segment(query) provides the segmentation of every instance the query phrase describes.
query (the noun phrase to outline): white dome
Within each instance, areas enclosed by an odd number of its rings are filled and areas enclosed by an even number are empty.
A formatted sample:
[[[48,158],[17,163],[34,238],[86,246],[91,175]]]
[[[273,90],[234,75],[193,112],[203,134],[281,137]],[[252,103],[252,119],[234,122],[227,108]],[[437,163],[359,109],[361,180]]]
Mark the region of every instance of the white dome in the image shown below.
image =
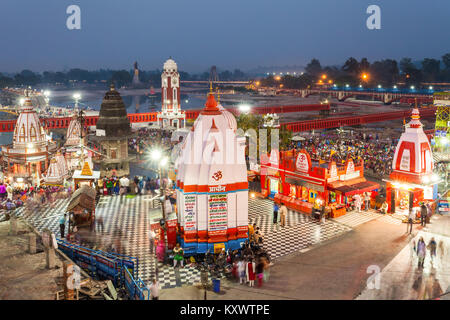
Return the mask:
[[[175,61],[171,59],[168,59],[164,64],[163,68],[165,72],[166,71],[177,71],[177,65]]]
[[[68,145],[77,146],[80,144],[80,139],[81,127],[79,122],[77,118],[74,116],[70,122],[69,125],[67,132],[66,143],[64,144]]]
[[[227,110],[221,105],[219,103],[218,107],[219,109],[227,120],[229,127],[234,131],[238,130],[237,129],[237,122],[235,117],[232,113]]]
[[[20,115],[17,120],[14,132],[13,140],[13,144],[14,148],[19,147],[28,147],[31,142],[35,146],[44,146],[47,144],[46,135],[41,125],[39,118],[32,105],[31,101],[28,97],[22,108]]]

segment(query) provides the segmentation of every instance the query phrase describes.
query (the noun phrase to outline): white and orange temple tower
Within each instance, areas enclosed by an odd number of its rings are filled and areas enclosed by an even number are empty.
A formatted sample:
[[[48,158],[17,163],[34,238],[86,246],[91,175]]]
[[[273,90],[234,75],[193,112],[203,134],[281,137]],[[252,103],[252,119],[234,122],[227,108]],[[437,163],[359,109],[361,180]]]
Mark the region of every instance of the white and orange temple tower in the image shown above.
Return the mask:
[[[26,97],[15,125],[12,144],[7,146],[2,147],[3,158],[8,169],[8,173],[15,178],[25,178],[40,177],[41,173],[45,172],[48,167],[50,154],[56,150],[56,144],[48,138],[40,122],[40,120],[32,104],[31,99],[26,91]]]
[[[418,207],[421,201],[435,199],[437,195],[437,189],[438,177],[433,172],[433,158],[430,143],[426,135],[423,130],[423,126],[420,120],[420,115],[419,111],[416,107],[412,112],[411,121],[405,127],[405,132],[403,132],[398,143],[393,160],[392,167],[393,171],[390,175],[387,181],[387,200],[390,212],[395,212],[396,207],[408,211],[413,208]]]
[[[172,126],[178,129],[185,127],[185,123],[186,117],[185,113],[181,111],[180,96],[180,76],[177,70],[177,65],[174,60],[168,59],[164,64],[161,79],[161,89],[162,107],[161,111],[157,116],[157,121],[161,128]]]
[[[177,171],[177,216],[180,234],[179,241],[187,254],[217,251],[223,249],[239,249],[248,237],[248,188],[247,169],[245,159],[245,137],[236,136],[237,125],[233,115],[217,104],[214,95],[210,92],[204,109],[196,120],[192,129],[182,143],[180,154],[175,163]]]

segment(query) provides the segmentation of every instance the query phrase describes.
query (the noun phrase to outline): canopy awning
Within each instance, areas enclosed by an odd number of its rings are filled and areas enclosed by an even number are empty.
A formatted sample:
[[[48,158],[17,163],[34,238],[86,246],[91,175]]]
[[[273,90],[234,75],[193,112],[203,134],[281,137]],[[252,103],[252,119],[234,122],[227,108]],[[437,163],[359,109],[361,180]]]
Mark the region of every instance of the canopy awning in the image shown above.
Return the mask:
[[[372,191],[380,188],[379,184],[371,181],[364,181],[366,182],[361,182],[356,184],[350,185],[345,185],[335,188],[334,190],[339,192],[343,194],[345,196],[351,196],[356,194],[360,194],[366,192]]]
[[[287,176],[286,174],[285,182],[289,184],[306,187],[307,188],[316,191],[320,192],[324,192],[324,188],[325,189],[323,185],[319,185],[312,183],[309,182],[293,176]]]

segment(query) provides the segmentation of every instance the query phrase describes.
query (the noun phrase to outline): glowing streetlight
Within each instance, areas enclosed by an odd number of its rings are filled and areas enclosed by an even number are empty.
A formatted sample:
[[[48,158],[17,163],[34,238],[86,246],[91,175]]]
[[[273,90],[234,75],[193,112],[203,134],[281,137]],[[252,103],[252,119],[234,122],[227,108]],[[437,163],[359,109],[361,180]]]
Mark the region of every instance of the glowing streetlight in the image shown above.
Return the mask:
[[[392,87],[395,89],[397,89],[397,86],[395,85]]]
[[[25,101],[24,97],[23,99],[22,97],[19,101],[20,105],[22,105],[22,107]]]
[[[321,77],[323,78],[321,79],[325,79],[323,80],[327,79],[327,75],[325,74],[324,73]]]
[[[410,89],[413,90],[416,88],[413,86],[411,86]]]
[[[344,85],[348,88],[349,86],[349,84]]]
[[[162,158],[159,164],[161,167],[165,167],[167,165],[168,161],[168,157],[164,157],[163,160]]]
[[[381,89],[383,87],[380,85],[378,85],[378,88]]]
[[[76,92],[73,96],[73,97],[75,100],[75,108],[78,109],[78,103],[81,98],[81,94],[77,93]]]
[[[429,90],[433,90],[433,86],[431,86],[430,85]]]
[[[369,76],[367,73],[363,73],[361,76],[362,79],[366,81],[368,80]]]
[[[152,160],[157,161],[162,157],[162,152],[158,149],[154,149],[151,153],[150,155],[152,159]]]
[[[239,110],[243,113],[249,113],[251,109],[250,105],[246,104],[243,104],[239,105]]]

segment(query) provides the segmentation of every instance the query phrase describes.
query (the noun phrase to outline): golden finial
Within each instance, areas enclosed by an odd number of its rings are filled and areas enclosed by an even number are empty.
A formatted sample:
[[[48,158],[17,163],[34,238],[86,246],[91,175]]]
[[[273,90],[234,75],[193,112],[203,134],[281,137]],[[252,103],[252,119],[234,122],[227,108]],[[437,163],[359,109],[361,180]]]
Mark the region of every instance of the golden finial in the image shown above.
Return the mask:
[[[210,81],[210,93],[212,93],[213,92],[212,81]]]
[[[217,94],[218,104],[220,104],[220,90],[218,86],[217,87]]]

